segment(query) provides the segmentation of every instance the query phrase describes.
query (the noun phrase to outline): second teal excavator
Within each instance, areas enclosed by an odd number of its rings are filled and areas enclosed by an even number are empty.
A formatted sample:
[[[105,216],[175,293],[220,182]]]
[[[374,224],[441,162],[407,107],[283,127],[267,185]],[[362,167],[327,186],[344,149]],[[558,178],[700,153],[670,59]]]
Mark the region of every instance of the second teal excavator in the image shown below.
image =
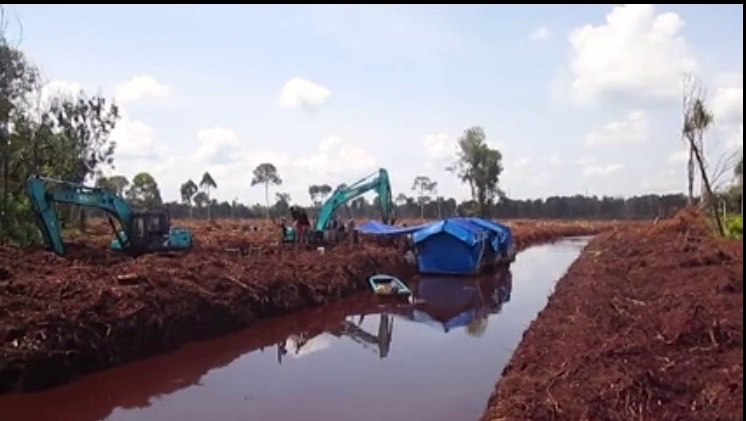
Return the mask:
[[[382,167],[376,172],[350,185],[343,184],[338,186],[329,198],[325,201],[320,210],[313,228],[309,234],[309,240],[313,243],[326,243],[333,242],[332,223],[336,210],[353,199],[373,190],[378,194],[378,202],[381,210],[382,222],[393,225],[395,219],[394,206],[388,172]]]

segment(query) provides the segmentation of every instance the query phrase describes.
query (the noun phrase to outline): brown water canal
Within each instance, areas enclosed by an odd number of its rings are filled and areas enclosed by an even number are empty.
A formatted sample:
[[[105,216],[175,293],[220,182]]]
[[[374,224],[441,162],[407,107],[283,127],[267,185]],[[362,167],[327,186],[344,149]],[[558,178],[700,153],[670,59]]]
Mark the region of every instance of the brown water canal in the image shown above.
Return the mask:
[[[528,325],[543,307],[557,280],[586,245],[588,238],[573,238],[529,249],[519,254],[510,271],[479,279],[423,279],[412,284],[418,304],[384,303],[365,293],[328,306],[305,310],[280,318],[261,322],[241,332],[184,347],[179,350],[81,378],[69,384],[43,392],[0,397],[0,421],[46,421],[55,420],[92,421],[433,421],[478,420],[496,381]]]

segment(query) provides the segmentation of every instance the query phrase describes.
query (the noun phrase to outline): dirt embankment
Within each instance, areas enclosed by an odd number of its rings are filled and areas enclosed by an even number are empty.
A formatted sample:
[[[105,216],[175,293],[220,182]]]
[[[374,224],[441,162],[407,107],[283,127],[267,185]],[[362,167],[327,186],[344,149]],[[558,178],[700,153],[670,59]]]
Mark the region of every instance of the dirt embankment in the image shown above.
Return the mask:
[[[743,419],[743,243],[714,238],[705,223],[695,215],[682,213],[672,220],[645,227],[640,225],[602,234],[593,240],[560,281],[547,306],[528,329],[490,399],[482,421],[543,420],[589,421],[646,420],[654,421],[683,420],[733,421]]]
[[[189,341],[211,337],[244,327],[256,320],[314,305],[327,303],[366,287],[367,276],[380,271],[409,277],[412,273],[398,250],[374,245],[340,246],[321,255],[316,251],[272,244],[278,237],[276,231],[265,225],[256,226],[235,221],[189,224],[196,234],[196,246],[189,254],[153,255],[132,259],[104,248],[110,237],[103,225],[93,224],[84,244],[70,245],[67,257],[61,258],[41,249],[0,249],[0,392],[35,390],[61,384],[79,375],[120,364],[177,347]],[[521,245],[571,234],[595,233],[599,227],[574,223],[540,225],[523,224],[515,230],[516,242]],[[578,226],[585,226],[585,231],[578,232]]]

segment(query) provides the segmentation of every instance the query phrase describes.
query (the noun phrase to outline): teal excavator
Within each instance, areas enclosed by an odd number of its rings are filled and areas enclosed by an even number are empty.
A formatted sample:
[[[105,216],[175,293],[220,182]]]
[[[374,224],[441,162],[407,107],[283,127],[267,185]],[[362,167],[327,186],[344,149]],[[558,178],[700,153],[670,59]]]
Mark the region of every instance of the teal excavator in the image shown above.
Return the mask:
[[[381,168],[376,172],[350,185],[343,184],[337,187],[330,197],[325,201],[320,210],[313,228],[310,233],[310,240],[314,243],[322,243],[333,237],[325,234],[333,229],[331,226],[334,219],[334,215],[337,209],[357,197],[374,190],[378,196],[378,202],[381,210],[382,218],[382,222],[391,224],[395,221],[394,206],[389,177],[386,169]]]
[[[116,237],[111,241],[110,248],[121,251],[132,256],[165,251],[185,251],[191,249],[193,241],[192,232],[186,229],[171,227],[168,213],[164,210],[135,210],[119,195],[102,189],[90,187],[74,183],[32,175],[28,178],[26,189],[46,244],[52,251],[61,256],[65,255],[66,247],[62,238],[60,224],[53,203],[62,203],[94,208],[105,211]],[[47,184],[52,184],[56,187],[48,191]],[[119,222],[119,229],[114,223],[113,218]]]

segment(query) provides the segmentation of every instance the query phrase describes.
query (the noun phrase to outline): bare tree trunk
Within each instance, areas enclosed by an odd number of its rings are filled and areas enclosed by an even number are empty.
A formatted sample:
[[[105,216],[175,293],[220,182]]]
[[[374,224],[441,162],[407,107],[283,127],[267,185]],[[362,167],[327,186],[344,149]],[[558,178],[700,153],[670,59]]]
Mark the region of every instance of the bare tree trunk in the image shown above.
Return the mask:
[[[693,202],[693,194],[694,176],[695,172],[694,165],[695,158],[694,157],[694,146],[690,144],[689,151],[689,156],[687,165],[688,187],[688,205],[692,206]]]
[[[3,176],[2,185],[2,207],[0,210],[0,244],[5,244],[6,240],[6,235],[5,230],[9,225],[8,220],[9,198],[9,186],[8,182],[9,176],[9,161],[10,157],[8,152],[9,148],[8,139],[5,128],[6,128],[5,124],[0,123],[2,126],[0,133],[0,142],[2,142],[3,155],[2,164],[2,178]]]
[[[265,183],[265,197],[267,206],[266,215],[267,219],[270,219],[270,209],[269,190],[269,183]]]
[[[702,199],[703,201],[703,206],[708,206],[715,219],[718,229],[720,235],[723,236],[726,234],[722,218],[717,208],[717,204],[713,203],[713,199],[714,195],[710,181],[706,171],[706,167],[700,150],[696,145],[692,136],[687,136],[693,151],[700,171],[700,175],[702,179],[704,194]]]
[[[208,185],[207,190],[207,197],[208,201],[207,206],[207,219],[210,220],[211,220],[211,206],[212,202],[211,201],[210,188]]]

